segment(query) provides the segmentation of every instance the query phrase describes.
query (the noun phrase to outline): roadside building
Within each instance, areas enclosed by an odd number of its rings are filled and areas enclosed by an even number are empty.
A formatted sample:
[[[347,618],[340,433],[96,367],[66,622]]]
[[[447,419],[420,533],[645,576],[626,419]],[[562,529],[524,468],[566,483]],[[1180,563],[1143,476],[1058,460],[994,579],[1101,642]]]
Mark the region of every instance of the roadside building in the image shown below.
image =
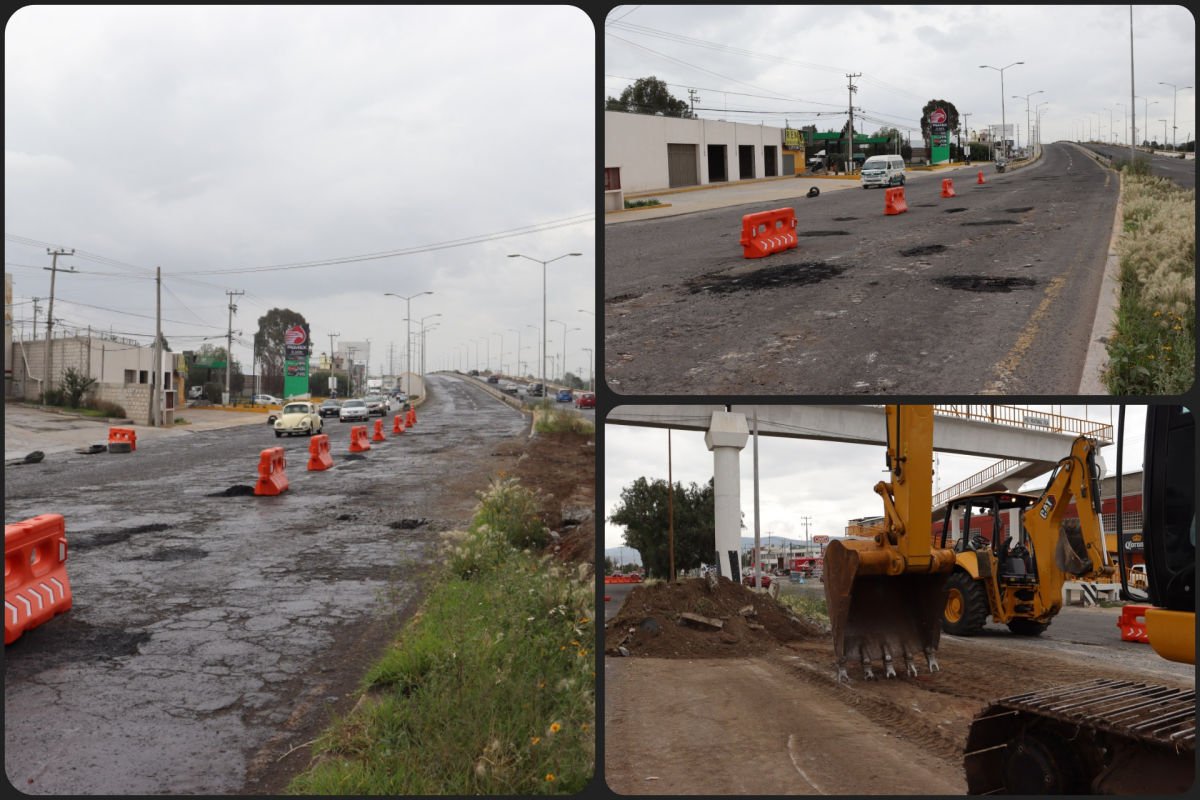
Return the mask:
[[[606,210],[624,207],[619,201],[625,194],[779,176],[793,172],[783,168],[783,128],[701,119],[690,119],[606,111],[604,117]],[[800,165],[805,164],[801,151]]]

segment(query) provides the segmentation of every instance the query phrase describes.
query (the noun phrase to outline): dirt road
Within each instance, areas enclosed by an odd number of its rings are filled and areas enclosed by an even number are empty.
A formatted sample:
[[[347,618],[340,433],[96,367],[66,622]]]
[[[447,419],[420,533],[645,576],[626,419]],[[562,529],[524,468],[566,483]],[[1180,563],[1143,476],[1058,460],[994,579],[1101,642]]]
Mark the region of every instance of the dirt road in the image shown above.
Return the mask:
[[[835,683],[828,635],[796,639],[765,653],[739,657],[739,643],[730,643],[728,657],[696,659],[608,656],[605,660],[605,774],[608,785],[618,794],[798,794],[909,795],[964,794],[963,747],[970,722],[989,700],[1032,689],[1103,677],[1153,682],[1191,689],[1190,666],[1165,663],[1148,651],[1101,648],[996,634],[979,638],[943,637],[939,656],[942,672],[886,681],[862,681],[855,672],[850,686]]]
[[[528,439],[528,418],[456,379],[437,378],[415,427],[362,455],[347,453],[348,426],[328,425],[336,467],[328,472],[305,472],[308,439],[275,439],[265,423],[152,441],[131,455],[55,455],[40,463],[5,470],[6,522],[52,511],[66,515],[73,608],[5,648],[5,766],[10,782],[30,794],[173,794],[278,793],[307,758],[306,742],[353,703],[361,675],[401,627],[422,596],[440,532],[465,524],[490,476],[504,470],[558,494],[565,507],[555,520],[576,527],[593,506],[591,493],[574,494],[561,475],[591,484],[594,450],[563,465]],[[291,489],[279,497],[214,496],[231,487],[253,485],[259,450],[279,445],[286,449]]]

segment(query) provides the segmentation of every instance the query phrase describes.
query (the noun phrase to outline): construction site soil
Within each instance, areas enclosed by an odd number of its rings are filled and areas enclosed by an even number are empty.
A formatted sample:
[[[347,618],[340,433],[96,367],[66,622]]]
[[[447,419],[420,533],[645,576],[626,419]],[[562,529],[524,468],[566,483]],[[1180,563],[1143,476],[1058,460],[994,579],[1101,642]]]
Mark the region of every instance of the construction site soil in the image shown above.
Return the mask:
[[[621,611],[606,625],[605,694],[605,774],[608,785],[618,794],[826,794],[899,795],[966,794],[962,762],[967,730],[974,716],[995,698],[1095,678],[1135,680],[1191,689],[1195,684],[1178,674],[1103,657],[1101,652],[1085,660],[1050,641],[1001,636],[964,639],[944,635],[939,653],[941,672],[866,682],[852,669],[851,685],[835,681],[832,640],[817,622],[791,620],[789,610],[770,597],[723,580],[715,591],[697,579],[672,586],[663,584],[634,588]],[[679,621],[685,612],[721,619],[721,630]],[[738,613],[753,604],[753,615]]]

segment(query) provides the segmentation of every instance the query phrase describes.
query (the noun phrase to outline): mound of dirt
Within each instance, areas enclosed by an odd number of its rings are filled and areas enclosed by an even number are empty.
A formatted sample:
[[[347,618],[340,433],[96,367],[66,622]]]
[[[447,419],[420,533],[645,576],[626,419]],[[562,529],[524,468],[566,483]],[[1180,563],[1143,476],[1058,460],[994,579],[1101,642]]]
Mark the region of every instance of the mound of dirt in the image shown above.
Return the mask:
[[[529,440],[524,456],[519,460],[512,473],[525,485],[541,490],[541,519],[556,536],[546,550],[561,561],[572,563],[595,561],[595,472],[596,452],[594,435],[569,432],[540,433]]]
[[[706,579],[694,578],[672,584],[660,583],[633,588],[618,614],[605,625],[605,654],[669,658],[741,657],[762,654],[790,642],[824,637],[820,628],[797,617],[787,608],[765,593],[758,593],[724,578],[717,579],[713,589]],[[694,619],[696,615],[720,626]]]

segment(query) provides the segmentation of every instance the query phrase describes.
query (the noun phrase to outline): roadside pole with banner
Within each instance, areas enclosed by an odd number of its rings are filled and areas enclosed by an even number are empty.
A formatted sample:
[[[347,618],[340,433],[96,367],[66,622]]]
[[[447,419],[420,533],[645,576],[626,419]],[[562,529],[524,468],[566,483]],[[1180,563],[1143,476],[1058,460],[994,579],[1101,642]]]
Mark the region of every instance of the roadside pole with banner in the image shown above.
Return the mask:
[[[311,351],[311,342],[308,325],[304,323],[291,326],[285,331],[284,387],[284,400],[302,397],[310,397],[309,380],[309,358]]]

